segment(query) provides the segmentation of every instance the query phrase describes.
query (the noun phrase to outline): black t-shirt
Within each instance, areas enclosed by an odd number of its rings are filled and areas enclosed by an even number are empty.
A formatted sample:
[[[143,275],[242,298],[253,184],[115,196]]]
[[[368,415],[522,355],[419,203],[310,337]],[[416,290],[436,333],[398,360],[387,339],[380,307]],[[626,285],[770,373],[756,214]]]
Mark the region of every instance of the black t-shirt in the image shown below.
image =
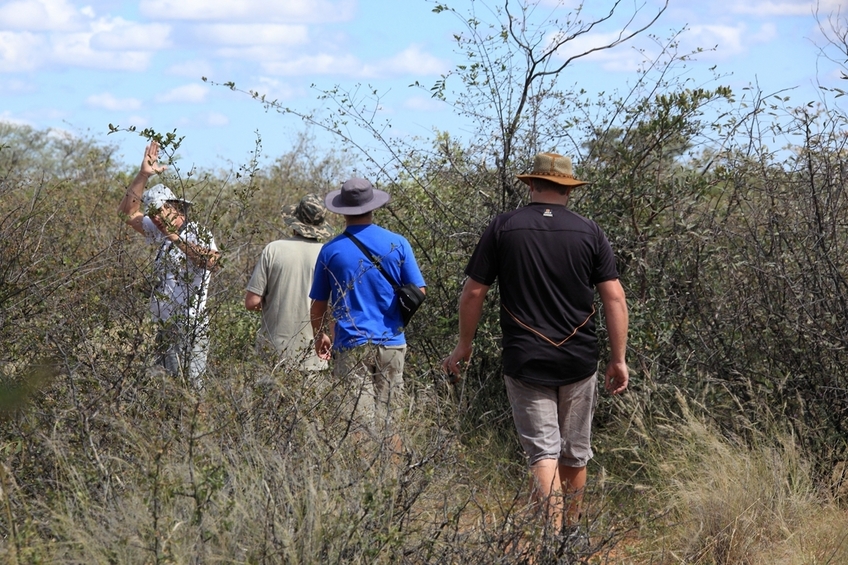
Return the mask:
[[[594,285],[618,278],[614,255],[606,236],[597,224],[559,205],[532,203],[524,207],[496,217],[482,235],[465,271],[470,278],[489,287],[498,278],[501,298],[500,320],[503,336],[503,373],[518,379],[543,385],[560,386],[578,381],[590,376],[597,370],[598,352],[594,311]]]

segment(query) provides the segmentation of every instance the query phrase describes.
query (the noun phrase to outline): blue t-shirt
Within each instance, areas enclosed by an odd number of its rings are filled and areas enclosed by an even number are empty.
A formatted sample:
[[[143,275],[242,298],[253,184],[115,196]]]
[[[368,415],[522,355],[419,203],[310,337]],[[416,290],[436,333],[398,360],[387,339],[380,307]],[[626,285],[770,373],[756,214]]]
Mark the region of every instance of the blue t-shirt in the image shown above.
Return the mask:
[[[347,349],[368,343],[383,345],[404,345],[403,322],[393,287],[349,237],[341,234],[325,244],[317,258],[310,299],[329,302],[329,306],[336,321],[334,343],[335,349]],[[374,224],[347,227],[347,231],[355,235],[370,253],[381,262],[383,268],[394,281],[401,285],[411,283],[423,288],[425,284],[409,243],[404,237]]]

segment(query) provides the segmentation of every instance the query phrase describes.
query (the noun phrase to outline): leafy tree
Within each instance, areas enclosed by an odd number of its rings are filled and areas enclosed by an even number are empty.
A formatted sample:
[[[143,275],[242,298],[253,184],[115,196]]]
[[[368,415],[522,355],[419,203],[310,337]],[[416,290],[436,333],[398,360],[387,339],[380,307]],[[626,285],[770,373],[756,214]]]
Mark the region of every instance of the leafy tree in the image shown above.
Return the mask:
[[[595,16],[584,3],[570,11],[562,1],[550,7],[531,1],[490,3],[472,0],[466,16],[445,3],[437,2],[433,12],[454,14],[466,31],[455,34],[457,50],[464,58],[453,72],[443,76],[431,89],[434,96],[451,104],[460,115],[471,119],[478,129],[474,134],[481,144],[483,155],[497,173],[501,211],[512,209],[523,201],[523,192],[515,183],[515,174],[526,169],[535,154],[550,148],[550,133],[564,127],[561,101],[566,95],[558,89],[558,82],[566,78],[570,65],[594,53],[619,47],[647,31],[665,12],[669,2],[664,2],[652,13],[643,15],[644,5],[628,10],[617,0],[602,6],[590,6],[601,15]],[[570,45],[593,33],[606,34],[614,36],[611,41],[601,40],[590,48],[569,54]],[[620,12],[626,12],[624,26],[619,23]],[[459,88],[451,88],[454,77],[460,81]]]

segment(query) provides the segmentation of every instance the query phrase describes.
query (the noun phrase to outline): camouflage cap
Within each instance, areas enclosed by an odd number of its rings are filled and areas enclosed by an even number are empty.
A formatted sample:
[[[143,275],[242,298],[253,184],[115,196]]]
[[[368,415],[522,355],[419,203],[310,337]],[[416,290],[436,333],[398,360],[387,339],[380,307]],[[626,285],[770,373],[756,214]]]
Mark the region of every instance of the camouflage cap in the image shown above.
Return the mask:
[[[326,239],[332,235],[326,224],[326,209],[322,200],[317,194],[308,194],[296,205],[290,205],[283,208],[284,222],[303,237],[314,239]]]

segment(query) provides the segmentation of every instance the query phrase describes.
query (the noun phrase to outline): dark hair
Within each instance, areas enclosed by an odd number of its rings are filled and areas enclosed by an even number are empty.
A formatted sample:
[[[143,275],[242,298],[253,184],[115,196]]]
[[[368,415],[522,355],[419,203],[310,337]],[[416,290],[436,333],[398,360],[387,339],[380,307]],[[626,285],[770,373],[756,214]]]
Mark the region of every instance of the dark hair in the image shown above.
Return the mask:
[[[531,178],[533,189],[539,192],[547,192],[549,191],[556,192],[561,195],[566,195],[573,187],[560,184],[546,179],[538,178]]]

